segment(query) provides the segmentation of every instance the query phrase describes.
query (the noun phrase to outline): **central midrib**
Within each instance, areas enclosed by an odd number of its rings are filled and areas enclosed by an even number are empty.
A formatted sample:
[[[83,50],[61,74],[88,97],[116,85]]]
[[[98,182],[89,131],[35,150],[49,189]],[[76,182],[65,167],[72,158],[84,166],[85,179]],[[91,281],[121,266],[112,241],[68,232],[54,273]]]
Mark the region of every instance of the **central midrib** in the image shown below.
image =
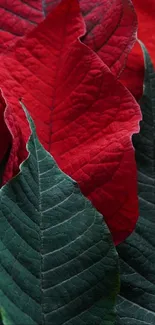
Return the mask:
[[[41,293],[41,297],[40,301],[41,305],[41,324],[39,325],[45,325],[45,321],[43,307],[43,302],[42,304],[43,296],[43,289],[42,291],[43,285],[42,269],[43,263],[43,227],[43,216],[42,212],[41,195],[41,186],[40,173],[39,162],[38,151],[37,147],[36,140],[35,136],[33,134],[35,148],[36,154],[37,165],[38,181],[38,191],[39,189],[38,198],[38,205],[39,209],[38,210],[40,217],[39,235],[40,241],[40,257],[41,255],[40,262],[40,275]]]

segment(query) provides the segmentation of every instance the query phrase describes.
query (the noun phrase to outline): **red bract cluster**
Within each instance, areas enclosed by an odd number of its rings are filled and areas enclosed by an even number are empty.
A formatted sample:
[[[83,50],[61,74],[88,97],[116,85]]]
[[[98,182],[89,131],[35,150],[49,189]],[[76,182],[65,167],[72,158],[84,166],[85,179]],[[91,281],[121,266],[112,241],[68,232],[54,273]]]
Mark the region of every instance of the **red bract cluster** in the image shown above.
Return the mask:
[[[26,4],[16,1],[5,3],[0,0],[1,10],[5,18],[1,23],[1,40],[0,85],[2,92],[0,110],[1,133],[5,134],[5,139],[0,148],[1,160],[11,143],[12,146],[9,159],[6,166],[3,182],[4,183],[18,173],[20,163],[27,157],[26,146],[30,133],[26,119],[20,105],[20,100],[27,106],[36,126],[39,138],[44,147],[53,155],[61,169],[77,181],[82,191],[103,215],[111,231],[115,244],[121,243],[133,230],[138,217],[137,178],[134,151],[132,144],[132,134],[138,132],[141,116],[138,104],[127,89],[118,81],[118,77],[125,66],[127,55],[134,44],[137,24],[135,12],[130,1],[80,1],[80,8],[77,0],[65,0],[61,2],[46,3],[46,7],[42,8],[40,1],[35,1],[32,7],[31,2]],[[5,108],[5,122],[2,116]],[[27,37],[21,37],[28,31]],[[49,15],[45,18],[47,11]],[[38,27],[34,28],[39,23]]]

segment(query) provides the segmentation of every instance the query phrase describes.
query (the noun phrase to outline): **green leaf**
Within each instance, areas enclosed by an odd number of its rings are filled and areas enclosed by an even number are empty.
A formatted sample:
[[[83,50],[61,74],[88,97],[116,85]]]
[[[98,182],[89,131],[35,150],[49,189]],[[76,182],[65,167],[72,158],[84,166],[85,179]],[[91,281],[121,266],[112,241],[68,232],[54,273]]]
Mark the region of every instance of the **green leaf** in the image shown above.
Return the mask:
[[[6,314],[5,310],[1,307],[0,310],[0,325],[11,325],[12,324],[10,320]],[[3,322],[2,320],[3,318]]]
[[[121,292],[117,302],[117,313],[118,315],[116,325],[155,325],[155,72],[149,56],[143,44],[141,44],[143,50],[145,61],[145,69],[144,92],[141,102],[141,107],[143,116],[143,120],[141,123],[140,135],[135,135],[133,141],[136,152],[136,158],[138,170],[138,188],[139,194],[140,216],[134,233],[122,244],[118,246],[118,252],[121,258]]]
[[[0,314],[0,325],[3,325],[2,318]]]
[[[114,307],[119,285],[118,272],[118,256],[112,242],[111,236],[102,216],[94,209],[89,201],[82,195],[76,182],[66,175],[60,170],[51,156],[38,141],[33,123],[28,115],[32,133],[28,145],[29,157],[21,166],[21,172],[0,190],[0,304],[7,316],[1,318],[5,325],[98,325],[109,325],[114,324],[115,316]]]

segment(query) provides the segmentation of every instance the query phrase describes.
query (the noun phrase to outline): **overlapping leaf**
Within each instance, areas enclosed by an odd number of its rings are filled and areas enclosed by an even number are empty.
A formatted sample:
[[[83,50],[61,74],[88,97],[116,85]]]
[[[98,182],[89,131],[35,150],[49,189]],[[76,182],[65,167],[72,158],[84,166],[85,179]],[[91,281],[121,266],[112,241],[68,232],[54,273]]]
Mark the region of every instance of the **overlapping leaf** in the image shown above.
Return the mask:
[[[100,57],[111,69],[118,76],[124,66],[126,56],[133,44],[135,39],[136,25],[136,17],[130,0],[123,1],[119,0],[108,1],[104,0],[91,1],[81,0],[80,3],[81,10],[84,16],[87,30],[86,34],[83,38],[84,42],[97,52]],[[51,11],[53,7],[57,6],[60,1],[58,0],[44,0],[46,1],[37,0],[33,1],[29,0],[24,1],[16,0],[10,1],[0,0],[0,47],[1,53],[8,50],[16,40],[22,37],[32,29],[45,18],[47,14]],[[0,162],[4,156],[6,148],[10,145],[10,138],[2,118],[0,120],[0,129],[5,131],[5,141],[0,143],[0,153],[1,151]],[[15,126],[16,132],[18,135],[18,126]],[[0,107],[1,115],[4,109]],[[126,83],[126,76],[125,78],[125,85]]]
[[[95,0],[91,1],[85,0],[80,1],[81,10],[85,20],[87,32],[83,39],[84,43],[91,47],[99,56],[102,60],[111,70],[116,76],[119,76],[123,68],[124,68],[127,55],[131,49],[135,41],[137,28],[137,21],[135,12],[132,4],[130,0],[113,0],[109,1],[105,0]]]
[[[24,36],[27,33],[32,29],[39,23],[44,19],[45,15],[46,6],[44,5],[42,0],[24,0],[26,1],[16,0],[8,1],[4,0],[0,0],[0,51],[4,51],[9,47],[15,42],[16,38]]]
[[[155,1],[153,0],[144,1],[138,0],[132,0],[138,17],[138,38],[144,43],[150,54],[152,61],[155,67],[155,26],[154,22],[155,12]],[[121,76],[121,80],[133,94],[137,100],[140,100],[143,92],[144,67],[142,51],[138,45],[135,45],[131,53],[128,58],[127,66]]]
[[[4,0],[0,0],[0,55],[8,50],[15,42],[19,38],[23,36],[36,26],[42,21],[45,16],[44,8],[42,0],[34,0],[36,1],[28,0],[24,1],[18,0],[14,0],[8,1]],[[5,108],[3,101],[0,95],[0,138],[4,140],[0,142],[0,162],[3,160],[10,143],[10,136],[3,119],[4,108]],[[1,89],[1,84],[0,87]]]
[[[124,61],[133,44],[135,38],[136,24],[136,17],[132,6],[130,0],[120,1],[122,0],[114,0],[110,2],[103,0],[91,1],[81,0],[80,3],[81,10],[85,19],[87,31],[83,39],[84,42],[91,47],[112,70],[114,73],[119,74],[124,66]],[[22,1],[16,0],[10,1],[0,0],[0,45],[1,53],[8,50],[16,40],[22,37],[32,29],[45,18],[45,16],[61,1],[57,0],[47,0],[43,1],[39,0],[32,1],[30,0]],[[5,154],[5,150],[9,145],[10,141],[9,134],[5,132],[5,142],[0,144],[0,153],[1,151],[0,162]],[[5,125],[2,119],[0,119],[0,126],[1,130],[5,129]],[[4,110],[0,108],[1,114]],[[112,47],[114,51],[110,51]],[[126,82],[126,76],[125,78],[125,84]]]
[[[84,42],[92,48],[111,69],[114,73],[119,74],[124,66],[124,62],[127,54],[131,48],[134,42],[136,29],[136,17],[132,6],[130,0],[120,1],[122,0],[114,0],[110,2],[103,0],[91,1],[81,0],[80,3],[81,10],[85,19],[87,31],[83,39]],[[39,0],[32,1],[30,0],[22,1],[16,0],[10,1],[0,0],[0,45],[1,53],[8,50],[16,40],[22,37],[31,30],[46,17],[46,15],[61,1],[57,0],[47,0],[43,1]],[[8,132],[5,138],[5,142],[1,143],[0,148],[1,155],[0,162],[5,153],[4,147],[8,147],[10,141]],[[0,118],[0,126],[1,130],[5,129],[5,125]],[[112,47],[114,51],[110,51]],[[1,113],[4,111],[1,108]]]
[[[26,156],[26,150],[25,145],[29,136],[29,128],[26,121],[18,101],[20,97],[24,97],[25,101],[29,104],[32,115],[38,127],[39,136],[45,147],[49,149],[49,142],[51,131],[50,121],[51,121],[52,102],[55,95],[55,81],[59,67],[59,54],[63,58],[68,48],[78,37],[84,33],[84,26],[80,16],[78,2],[69,0],[63,3],[58,10],[54,11],[52,15],[36,29],[29,34],[26,39],[18,41],[15,46],[11,48],[9,52],[5,54],[1,57],[0,72],[0,84],[7,103],[7,107],[5,115],[6,120],[13,137],[13,144],[10,162],[7,167],[5,182],[17,172],[20,163]],[[38,104],[40,108],[38,110]],[[18,152],[18,158],[16,156]]]
[[[130,0],[113,0],[109,1],[105,0],[80,0],[80,6],[86,25],[86,35],[83,37],[82,41],[96,52],[103,61],[111,70],[118,77],[124,67],[126,58],[133,45],[135,41],[137,28],[137,21],[135,12],[132,4]],[[49,1],[47,7],[48,12],[61,1],[59,0]]]
[[[130,0],[113,0],[109,1],[105,0],[80,0],[80,8],[85,20],[87,32],[83,39],[84,43],[90,46],[110,68],[114,74],[119,75],[123,68],[125,63],[125,60],[135,41],[137,26],[136,14]],[[0,11],[1,19],[0,26],[1,30],[0,34],[1,38],[0,43],[0,47],[4,49],[10,45],[10,41],[15,41],[16,38],[24,35],[43,19],[46,15],[48,13],[62,1],[58,0],[48,0],[44,1],[38,0],[33,1],[29,0],[24,2],[19,0],[8,1],[0,0]]]
[[[138,216],[136,169],[133,150],[131,142],[131,135],[138,130],[138,124],[140,117],[139,107],[126,89],[117,82],[109,70],[94,53],[76,38],[84,33],[83,21],[79,13],[78,1],[66,0],[34,31],[29,34],[26,39],[18,42],[9,53],[1,58],[0,69],[0,83],[7,101],[6,120],[10,129],[16,126],[15,130],[16,134],[12,131],[14,137],[11,155],[5,176],[5,182],[18,171],[19,163],[26,157],[25,147],[23,141],[27,141],[29,130],[18,102],[20,96],[29,108],[35,121],[40,139],[45,148],[53,154],[62,169],[72,177],[80,184],[82,192],[90,199],[98,210],[104,215],[113,235],[114,241],[117,243],[124,239],[133,229]],[[10,122],[10,118],[15,119]]]
[[[126,241],[126,242],[117,247],[121,260],[121,294],[118,300],[117,309],[118,316],[116,324],[119,325],[155,325],[155,73],[149,56],[143,45],[143,49],[145,57],[145,73],[144,94],[141,103],[141,107],[143,115],[143,121],[141,124],[141,129],[140,134],[134,137],[134,144],[136,151],[136,157],[138,169],[139,200],[140,210],[140,217],[135,231]]]
[[[1,314],[4,325],[8,324],[15,325],[49,325],[53,324],[60,325],[96,325],[94,324],[114,325],[114,304],[119,284],[118,277],[118,257],[109,231],[102,217],[92,206],[90,202],[81,193],[77,184],[60,170],[52,157],[41,145],[37,138],[33,124],[29,117],[32,133],[28,145],[29,157],[21,166],[21,172],[0,190],[0,306],[3,311]]]

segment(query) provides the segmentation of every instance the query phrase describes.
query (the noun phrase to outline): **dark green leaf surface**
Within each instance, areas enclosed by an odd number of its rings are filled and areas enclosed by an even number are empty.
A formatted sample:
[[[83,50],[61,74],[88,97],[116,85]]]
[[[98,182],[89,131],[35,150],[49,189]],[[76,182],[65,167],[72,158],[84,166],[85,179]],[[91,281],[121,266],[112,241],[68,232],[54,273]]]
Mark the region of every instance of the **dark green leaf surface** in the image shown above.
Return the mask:
[[[121,293],[118,299],[117,306],[117,313],[118,315],[116,325],[155,325],[155,73],[149,56],[144,46],[142,45],[145,61],[145,70],[144,93],[141,102],[141,107],[143,116],[143,120],[141,123],[141,130],[139,135],[135,135],[133,140],[136,153],[136,158],[138,170],[138,188],[139,194],[140,216],[136,229],[132,235],[122,244],[118,246],[118,250],[121,260]]]
[[[115,317],[114,308],[115,300],[118,289],[118,257],[112,242],[110,233],[105,224],[102,216],[93,208],[91,204],[81,193],[77,184],[59,169],[50,154],[46,152],[37,139],[33,123],[29,118],[32,130],[32,134],[28,144],[29,157],[21,166],[21,172],[0,190],[0,304],[3,311],[2,316],[4,325],[108,325],[114,324]]]

